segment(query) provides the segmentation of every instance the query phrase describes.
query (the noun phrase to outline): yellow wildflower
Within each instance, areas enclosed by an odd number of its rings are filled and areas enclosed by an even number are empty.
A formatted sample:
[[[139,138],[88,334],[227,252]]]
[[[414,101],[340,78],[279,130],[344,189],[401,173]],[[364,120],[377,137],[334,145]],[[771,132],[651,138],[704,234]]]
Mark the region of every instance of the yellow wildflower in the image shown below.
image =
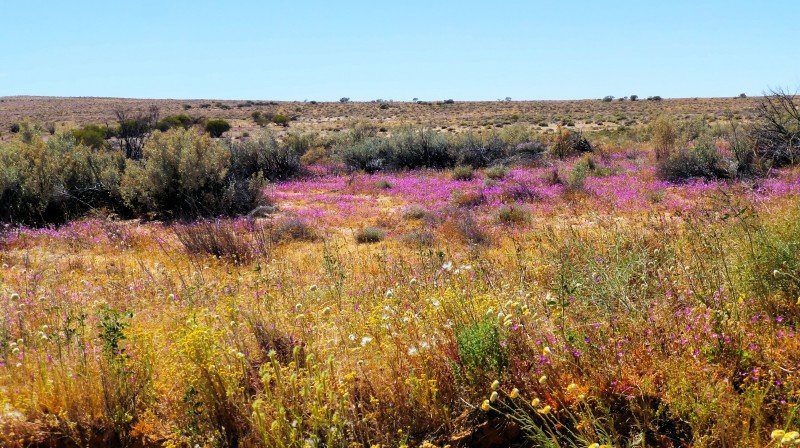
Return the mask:
[[[782,438],[781,440],[781,444],[787,445],[791,444],[796,441],[797,441],[800,436],[800,434],[796,431],[790,431],[792,432],[785,433]]]

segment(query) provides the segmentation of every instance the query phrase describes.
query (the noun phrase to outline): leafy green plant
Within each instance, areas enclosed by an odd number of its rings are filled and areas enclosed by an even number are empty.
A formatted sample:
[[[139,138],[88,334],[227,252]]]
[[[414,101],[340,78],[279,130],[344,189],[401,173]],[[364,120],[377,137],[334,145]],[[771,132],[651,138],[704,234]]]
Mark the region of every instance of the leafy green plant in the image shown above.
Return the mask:
[[[457,331],[456,336],[457,350],[460,369],[466,381],[484,380],[486,378],[499,378],[508,366],[508,362],[506,349],[501,344],[501,334],[497,325],[493,320],[485,319],[464,326]]]

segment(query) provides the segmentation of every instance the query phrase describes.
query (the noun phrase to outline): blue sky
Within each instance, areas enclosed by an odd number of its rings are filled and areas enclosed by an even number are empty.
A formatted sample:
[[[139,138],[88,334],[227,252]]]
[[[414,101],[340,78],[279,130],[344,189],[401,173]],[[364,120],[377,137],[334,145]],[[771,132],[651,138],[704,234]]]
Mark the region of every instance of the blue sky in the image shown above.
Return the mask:
[[[120,97],[312,100],[334,100],[346,95],[354,100],[389,99],[455,99],[490,100],[509,96],[515,99],[564,99],[630,95],[675,97],[755,95],[770,87],[800,88],[800,37],[797,26],[800,4],[797,0],[560,1],[472,1],[468,0],[326,1],[85,1],[0,0],[0,95],[116,96]]]

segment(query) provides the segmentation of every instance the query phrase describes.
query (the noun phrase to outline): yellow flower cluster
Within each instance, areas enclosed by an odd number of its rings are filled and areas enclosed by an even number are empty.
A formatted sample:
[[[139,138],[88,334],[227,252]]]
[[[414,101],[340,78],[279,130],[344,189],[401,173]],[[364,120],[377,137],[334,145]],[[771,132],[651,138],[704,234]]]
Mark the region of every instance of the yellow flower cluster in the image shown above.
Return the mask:
[[[772,431],[770,435],[771,440],[778,443],[782,446],[800,446],[800,433],[797,431],[786,431],[781,429],[777,429]]]

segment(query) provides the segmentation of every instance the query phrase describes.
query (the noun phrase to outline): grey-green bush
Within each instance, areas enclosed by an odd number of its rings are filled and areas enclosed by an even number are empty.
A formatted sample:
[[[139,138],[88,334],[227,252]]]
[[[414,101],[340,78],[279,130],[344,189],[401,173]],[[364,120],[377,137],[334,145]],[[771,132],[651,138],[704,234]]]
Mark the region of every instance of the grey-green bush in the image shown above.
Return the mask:
[[[121,193],[126,203],[137,212],[154,215],[161,218],[185,218],[203,216],[227,215],[248,212],[257,204],[263,181],[259,174],[241,177],[230,174],[231,152],[222,145],[208,137],[189,130],[175,129],[164,133],[158,132],[154,133],[143,148],[142,160],[128,162],[121,186]]]
[[[487,136],[483,136],[472,132],[468,132],[458,137],[453,143],[451,151],[457,164],[468,165],[478,168],[486,167],[503,158],[507,155],[507,145],[497,134],[493,133]]]
[[[37,134],[0,145],[0,220],[4,221],[36,225],[62,222],[77,217],[91,209],[99,208],[120,209],[119,183],[125,160],[121,151],[97,151],[79,143],[71,133],[55,135],[44,142]]]
[[[392,169],[444,168],[453,166],[454,160],[448,149],[447,141],[441,134],[429,129],[421,129],[407,128],[398,132],[386,141],[385,151],[388,164]]]
[[[277,141],[272,133],[265,131],[257,137],[242,141],[227,140],[224,144],[230,153],[230,172],[236,179],[243,179],[258,175],[265,179],[272,181],[283,180],[290,178],[298,174],[301,169],[300,158],[303,152],[303,148],[307,148],[307,143],[287,137],[285,141],[281,143]]]
[[[723,158],[712,142],[700,142],[690,149],[676,151],[668,157],[658,162],[657,169],[659,177],[670,182],[679,182],[695,178],[700,178],[708,180],[732,177],[731,163]]]
[[[375,137],[362,140],[354,144],[345,146],[340,151],[342,162],[351,170],[372,173],[376,172],[384,168],[385,164],[385,142]]]

